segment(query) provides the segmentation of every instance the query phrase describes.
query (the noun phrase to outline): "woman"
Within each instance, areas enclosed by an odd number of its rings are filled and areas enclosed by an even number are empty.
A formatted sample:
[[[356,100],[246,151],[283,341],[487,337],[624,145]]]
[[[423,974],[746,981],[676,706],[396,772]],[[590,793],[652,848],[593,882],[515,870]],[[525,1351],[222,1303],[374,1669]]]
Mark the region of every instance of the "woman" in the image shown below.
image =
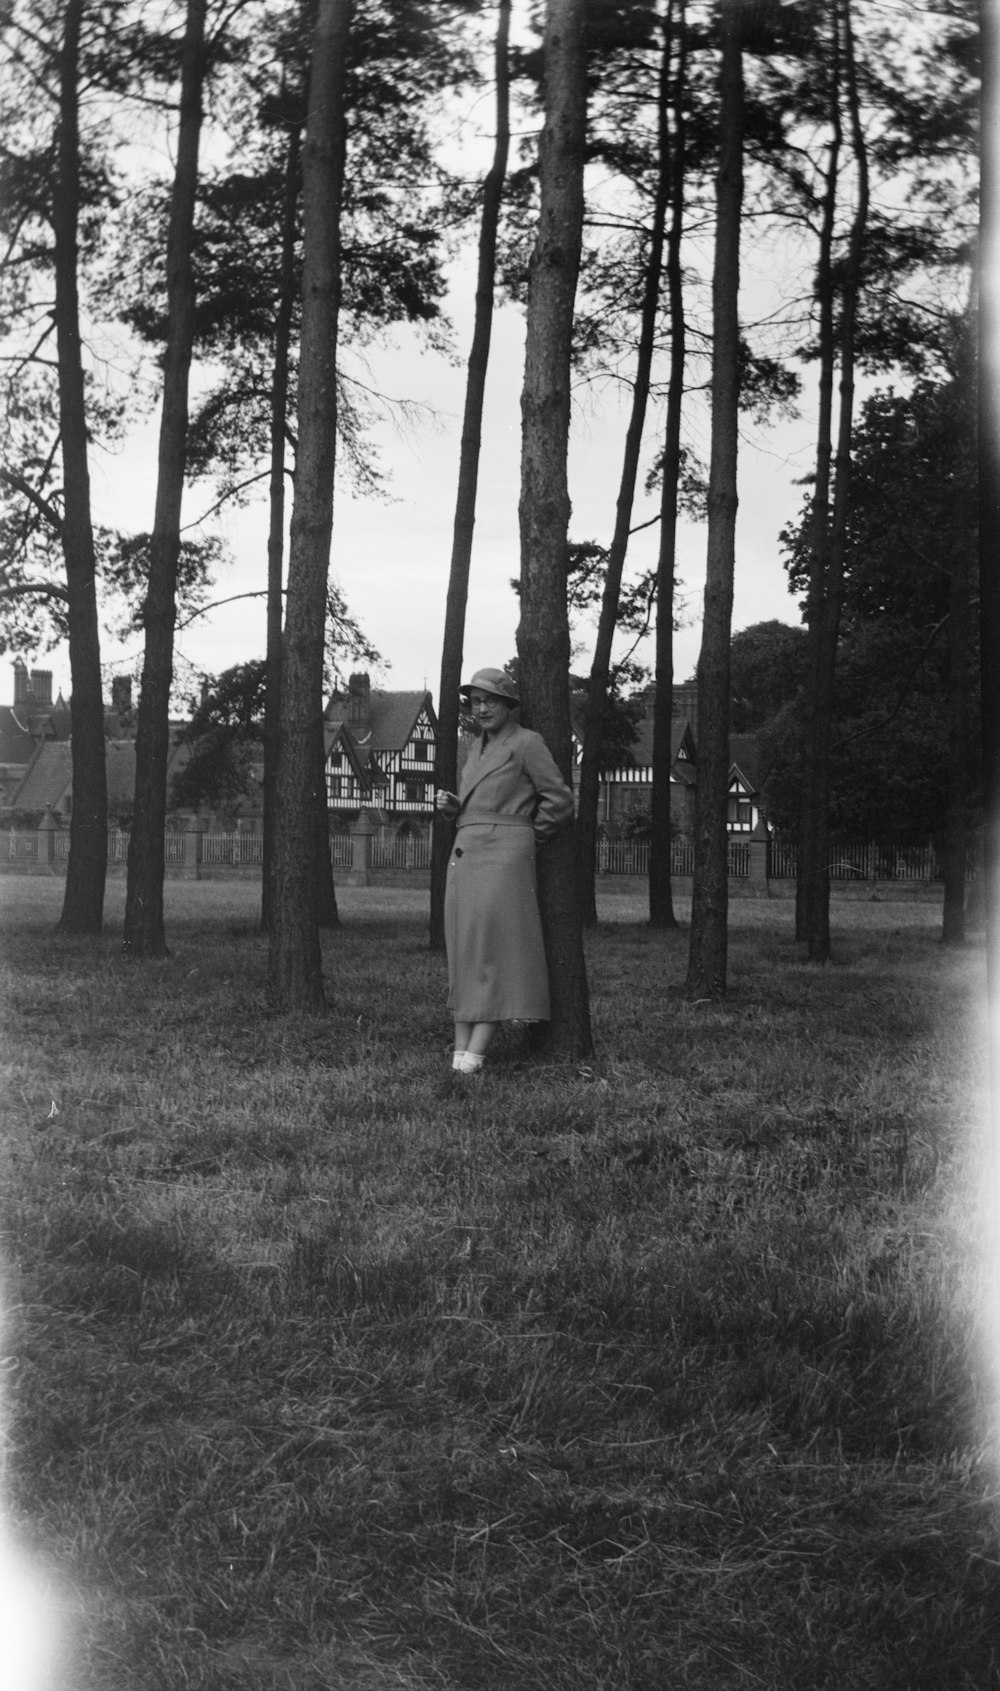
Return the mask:
[[[535,847],[573,816],[573,795],[541,737],[512,719],[520,698],[512,679],[499,669],[481,669],[460,689],[483,733],[465,760],[458,796],[438,789],[436,807],[456,820],[456,837],[449,864],[445,903],[445,927],[450,987],[449,1002],[455,1021],[454,1071],[464,1074],[477,1073],[500,1021],[549,1019],[548,978],[535,883]]]

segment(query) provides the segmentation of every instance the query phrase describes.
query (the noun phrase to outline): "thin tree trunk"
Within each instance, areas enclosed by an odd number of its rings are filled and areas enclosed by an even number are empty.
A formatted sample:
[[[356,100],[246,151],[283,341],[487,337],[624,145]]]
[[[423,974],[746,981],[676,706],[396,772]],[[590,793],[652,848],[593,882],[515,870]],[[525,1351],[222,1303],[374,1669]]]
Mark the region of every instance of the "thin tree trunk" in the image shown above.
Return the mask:
[[[566,591],[567,539],[570,508],[567,479],[572,324],[582,236],[586,94],[583,28],[586,0],[548,0],[544,41],[545,121],[540,147],[540,211],[530,272],[522,414],[522,469],[519,514],[521,547],[521,610],[517,639],[525,719],[541,733],[568,782],[572,774],[569,674],[570,643]],[[539,896],[551,984],[552,1018],[547,1035],[550,1048],[561,1057],[585,1056],[592,1048],[588,992],[575,879],[575,837],[568,827],[541,849],[538,868]]]
[[[968,838],[967,814],[969,793],[970,735],[969,693],[972,641],[971,577],[972,573],[971,538],[975,525],[976,482],[974,464],[959,458],[952,504],[954,514],[948,628],[948,745],[942,943],[959,946],[965,942],[966,873]],[[974,298],[969,303],[967,327],[959,353],[959,365],[956,381],[956,422],[964,440],[975,440],[975,354],[972,342],[976,305]]]
[[[301,138],[297,122],[293,122],[289,131],[282,214],[282,240],[278,308],[275,320],[271,402],[266,662],[263,746],[262,930],[268,931],[273,900],[277,765],[280,716],[285,506],[285,464],[291,327],[294,302],[294,274],[297,211],[301,182],[300,162]]]
[[[662,472],[660,530],[656,585],[656,616],[649,882],[650,925],[667,929],[678,925],[673,906],[671,858],[671,790],[673,711],[673,641],[678,493],[681,468],[681,425],[686,354],[686,341],[681,254],[685,207],[685,184],[687,27],[684,0],[679,0],[676,24],[678,54],[674,93],[674,134],[671,164],[671,218],[667,241],[666,269],[670,323],[671,347]],[[668,11],[667,28],[673,27],[673,6]]]
[[[727,963],[728,863],[727,805],[728,801],[731,626],[734,576],[739,398],[739,325],[738,310],[741,214],[743,186],[743,83],[740,0],[725,0],[721,13],[720,137],[713,289],[712,419],[708,514],[708,538],[702,645],[698,668],[698,745],[695,814],[695,852],[689,958],[685,990],[690,997],[709,998],[725,994]]]
[[[586,697],[576,825],[578,895],[583,923],[595,926],[597,919],[595,888],[598,807],[601,771],[602,733],[610,679],[612,647],[616,628],[650,385],[663,263],[664,233],[671,186],[671,168],[667,113],[672,43],[668,24],[665,28],[660,72],[658,110],[658,171],[643,292],[633,396],[617,499],[615,525],[609,550],[595,645]]]
[[[304,249],[303,304],[297,404],[298,442],[282,658],[282,694],[278,768],[274,903],[270,928],[268,991],[272,1004],[281,1011],[319,1011],[325,1004],[316,902],[317,868],[317,733],[322,731],[324,636],[332,523],[337,421],[336,353],[341,286],[340,221],[346,149],[344,96],[351,13],[350,0],[320,0],[313,39],[308,120],[303,158]]]
[[[60,64],[58,166],[53,198],[58,376],[64,503],[61,537],[67,579],[72,723],[71,751],[74,801],[70,826],[70,853],[59,929],[74,933],[99,933],[102,929],[107,857],[107,783],[95,558],[91,513],[84,375],[82,366],[78,287],[78,227],[80,187],[78,78],[83,0],[67,0]]]
[[[945,841],[943,875],[942,941],[949,945],[963,945],[966,935],[965,925],[969,743],[969,718],[968,695],[970,669],[969,652],[971,631],[969,529],[967,509],[956,512],[965,526],[956,529],[952,549],[950,589],[948,695],[948,762]],[[970,503],[970,489],[963,489],[955,502],[960,507]]]
[[[138,957],[166,954],[163,912],[164,849],[170,694],[173,676],[173,647],[188,413],[188,384],[194,332],[195,293],[192,260],[192,236],[197,185],[204,71],[204,37],[207,0],[188,0],[182,59],[179,131],[167,247],[168,326],[159,445],[158,476],[147,595],[144,607],[145,651],[137,725],[134,815],[129,854],[124,941],[126,953]]]
[[[1000,255],[1000,139],[992,122],[982,127],[981,160],[982,165],[980,252],[982,267],[979,324],[980,379],[978,409],[979,467],[979,642],[981,654],[1000,651],[1000,363],[1000,277],[997,260]],[[981,708],[987,993],[993,1028],[1000,1011],[1000,662],[981,663]],[[995,6],[980,0],[984,112],[995,113],[1000,95],[1000,17]],[[989,1040],[994,1190],[1000,1190],[1000,1040]],[[994,1321],[993,1342],[1000,1340],[1000,1326]],[[999,1245],[998,1218],[994,1212],[994,1235]]]
[[[825,174],[816,279],[819,319],[818,342],[818,408],[815,474],[810,520],[810,563],[805,616],[808,633],[810,662],[805,694],[804,755],[804,783],[796,882],[796,938],[806,941],[821,928],[824,899],[822,883],[829,878],[828,803],[822,790],[823,761],[819,742],[824,715],[823,680],[824,625],[830,554],[830,510],[833,452],[833,400],[835,367],[833,245],[842,143],[840,104],[841,54],[839,0],[831,12],[832,44],[830,78],[831,137]]]
[[[484,182],[473,337],[468,366],[451,560],[441,663],[435,779],[436,785],[453,792],[457,789],[457,747],[465,620],[476,507],[484,399],[493,319],[497,234],[509,147],[509,58],[510,0],[499,0],[495,52],[496,100],[496,139],[492,164]],[[432,832],[430,949],[444,948],[444,894],[454,825],[435,811]]]
[[[852,463],[853,406],[855,379],[855,335],[861,268],[869,205],[868,163],[857,88],[850,0],[843,0],[843,36],[845,76],[853,152],[858,174],[857,194],[841,288],[840,365],[839,407],[833,507],[830,520],[825,587],[819,616],[820,632],[816,672],[812,677],[812,760],[810,782],[813,857],[805,909],[809,960],[826,963],[831,955],[829,862],[830,756]]]
[[[330,829],[330,816],[326,782],[326,764],[324,722],[321,708],[315,727],[316,741],[316,778],[314,790],[314,816],[316,859],[315,907],[318,927],[327,929],[339,926],[339,914],[333,870]]]

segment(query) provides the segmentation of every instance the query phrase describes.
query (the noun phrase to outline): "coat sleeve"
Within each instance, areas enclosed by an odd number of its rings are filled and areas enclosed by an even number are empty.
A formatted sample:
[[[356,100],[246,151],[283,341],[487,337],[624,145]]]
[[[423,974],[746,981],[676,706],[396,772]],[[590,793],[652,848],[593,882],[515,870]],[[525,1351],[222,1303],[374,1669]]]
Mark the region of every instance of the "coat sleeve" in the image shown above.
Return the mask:
[[[573,817],[574,803],[572,790],[566,784],[555,761],[541,737],[532,732],[527,739],[523,754],[524,767],[537,795],[537,802],[533,818],[533,824],[536,840],[542,841],[548,838]]]

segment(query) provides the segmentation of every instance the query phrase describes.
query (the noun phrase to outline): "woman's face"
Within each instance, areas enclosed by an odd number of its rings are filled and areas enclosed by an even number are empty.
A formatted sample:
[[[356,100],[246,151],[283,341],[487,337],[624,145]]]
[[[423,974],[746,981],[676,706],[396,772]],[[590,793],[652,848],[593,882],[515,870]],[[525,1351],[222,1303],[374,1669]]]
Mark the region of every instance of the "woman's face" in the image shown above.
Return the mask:
[[[474,718],[486,734],[495,733],[506,723],[513,707],[497,695],[474,688],[469,693],[470,707]]]

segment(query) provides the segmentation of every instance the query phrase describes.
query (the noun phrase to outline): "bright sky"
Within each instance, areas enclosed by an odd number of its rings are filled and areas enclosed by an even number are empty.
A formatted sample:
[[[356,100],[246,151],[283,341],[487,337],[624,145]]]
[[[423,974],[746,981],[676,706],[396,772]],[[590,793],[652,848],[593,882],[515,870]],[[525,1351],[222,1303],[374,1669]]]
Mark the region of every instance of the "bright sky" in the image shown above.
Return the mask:
[[[471,337],[475,279],[474,235],[465,262],[452,268],[447,308],[455,327],[455,360],[427,349],[414,334],[402,330],[392,348],[372,351],[368,370],[355,369],[376,389],[413,406],[410,422],[380,424],[376,438],[388,496],[361,496],[342,484],[335,499],[332,571],[355,618],[385,661],[375,684],[398,688],[438,687],[467,358]],[[465,641],[465,670],[504,662],[514,654],[518,604],[509,582],[518,573],[518,520],[523,317],[509,305],[496,314],[484,424],[478,508]],[[781,528],[796,516],[814,451],[811,396],[804,397],[803,416],[764,428],[745,421],[741,441],[733,631],[770,618],[799,623],[798,605],[788,593],[777,544]],[[610,542],[627,419],[622,391],[580,384],[576,394],[570,458],[571,539]],[[94,520],[130,532],[150,530],[154,515],[158,407],[115,456],[95,448],[91,460]],[[196,673],[214,673],[264,652],[264,599],[233,601],[177,630],[177,688],[188,691]],[[779,316],[793,294],[808,295],[811,251],[789,256],[787,232],[772,250],[757,224],[744,242],[741,313],[747,322]],[[218,573],[214,599],[263,591],[266,576],[267,486],[250,508],[225,514],[221,524],[233,561]],[[677,568],[684,585],[683,626],[675,637],[675,676],[691,676],[698,657],[707,536],[704,524],[681,523]],[[469,177],[481,177],[492,150],[492,94],[484,88],[448,112],[441,145]],[[658,529],[641,527],[656,516],[657,498],[640,490],[663,428],[659,412],[651,409],[647,424],[628,569],[636,574],[655,563]],[[693,394],[686,402],[685,437],[707,466],[710,424],[704,400]],[[102,653],[107,669],[140,673],[141,636],[118,647],[106,632]],[[169,175],[172,159],[165,137],[143,132],[143,164]],[[102,355],[114,381],[127,380],[127,349],[115,329]],[[56,687],[69,694],[68,654],[61,650],[32,660],[54,670]],[[194,525],[213,501],[211,488],[188,490],[184,523]],[[684,258],[707,285],[711,255],[693,242]],[[587,668],[594,628],[579,626],[574,667]],[[514,0],[514,37],[528,40],[528,0]],[[885,9],[902,29],[911,9],[899,0],[886,0]],[[205,136],[206,157],[226,150],[219,133]],[[609,211],[615,213],[620,187],[609,181]],[[651,638],[635,654],[651,666]],[[536,119],[521,114],[514,121],[529,133]],[[915,29],[927,28],[918,6]]]
[[[370,378],[381,391],[425,406],[416,422],[380,425],[379,448],[388,497],[360,496],[340,486],[335,500],[332,569],[352,612],[386,662],[378,683],[393,688],[438,687],[475,274],[453,271],[452,301],[459,358],[454,364],[402,334],[395,348],[372,355]],[[467,672],[486,664],[500,665],[514,654],[518,604],[509,583],[519,569],[520,396],[524,335],[521,311],[508,306],[497,313],[491,354],[465,647]],[[779,529],[796,512],[802,492],[793,484],[808,468],[812,443],[808,425],[787,422],[765,431],[749,425],[742,446],[734,629],[771,617],[797,623],[797,605],[788,593],[776,546]],[[610,542],[627,416],[618,392],[581,387],[577,392],[570,466],[571,538]],[[93,455],[94,520],[140,531],[152,527],[158,418],[154,415],[117,456]],[[247,598],[203,616],[177,633],[177,663],[211,673],[264,653],[264,600]],[[223,527],[234,561],[219,576],[213,599],[262,590],[266,576],[266,483],[257,502],[224,518]],[[686,587],[687,625],[675,637],[675,672],[680,680],[691,674],[698,656],[706,539],[704,525],[682,525],[678,569]],[[654,526],[635,535],[629,563],[637,572],[655,563],[658,532]],[[129,670],[142,660],[139,637],[121,647],[105,640],[104,662]],[[211,501],[207,489],[187,492],[183,520],[194,522]],[[638,493],[633,521],[636,527],[656,515],[657,497]],[[55,684],[68,693],[68,662],[61,651],[41,660],[55,669]],[[586,661],[592,629],[579,626],[580,665]],[[649,425],[646,463],[658,444],[659,419]],[[652,663],[652,640],[638,653]],[[707,437],[697,445],[707,463]]]
[[[375,682],[394,689],[429,686],[436,697],[451,549],[466,363],[471,338],[476,255],[472,252],[451,270],[448,311],[455,326],[455,361],[428,350],[409,330],[400,333],[393,348],[371,352],[369,370],[355,369],[372,387],[416,406],[415,421],[380,426],[377,441],[388,497],[381,499],[339,485],[335,502],[332,571],[355,618],[386,663]],[[477,517],[465,643],[466,670],[503,663],[514,654],[518,604],[510,585],[519,568],[520,399],[524,336],[522,311],[508,305],[496,314],[487,393]],[[799,507],[801,492],[793,483],[809,469],[813,431],[802,421],[762,431],[749,424],[742,446],[734,629],[771,617],[797,623],[799,610],[787,591],[776,544],[779,531]],[[577,389],[570,456],[571,539],[610,543],[628,413],[620,391],[582,386]],[[116,456],[94,451],[91,464],[94,520],[127,531],[149,531],[154,515],[158,408]],[[191,670],[213,674],[265,651],[264,599],[230,602],[177,631],[177,681],[185,691]],[[213,600],[263,590],[266,577],[266,482],[252,507],[225,515],[222,525],[233,563],[219,574]],[[675,638],[675,673],[680,680],[692,674],[699,653],[706,528],[685,523],[680,531],[678,573],[685,585],[685,625]],[[490,95],[481,92],[454,116],[454,131],[443,140],[471,175],[489,163]],[[105,631],[102,656],[107,667],[139,674],[142,654],[140,635],[119,647]],[[688,437],[707,466],[709,450],[706,408],[692,399],[685,424]],[[638,573],[656,563],[657,529],[650,526],[634,537],[628,568]],[[68,655],[61,650],[33,660],[54,670],[56,687],[69,694]],[[211,488],[186,493],[183,521],[193,524],[212,502]],[[650,409],[639,485],[659,443],[661,417]],[[633,518],[636,527],[656,516],[658,498],[638,492]],[[593,628],[577,628],[576,668],[587,668]],[[515,7],[515,36],[527,30],[527,9],[521,0]],[[652,665],[652,639],[635,654]],[[749,293],[758,294],[761,277],[749,274]]]

